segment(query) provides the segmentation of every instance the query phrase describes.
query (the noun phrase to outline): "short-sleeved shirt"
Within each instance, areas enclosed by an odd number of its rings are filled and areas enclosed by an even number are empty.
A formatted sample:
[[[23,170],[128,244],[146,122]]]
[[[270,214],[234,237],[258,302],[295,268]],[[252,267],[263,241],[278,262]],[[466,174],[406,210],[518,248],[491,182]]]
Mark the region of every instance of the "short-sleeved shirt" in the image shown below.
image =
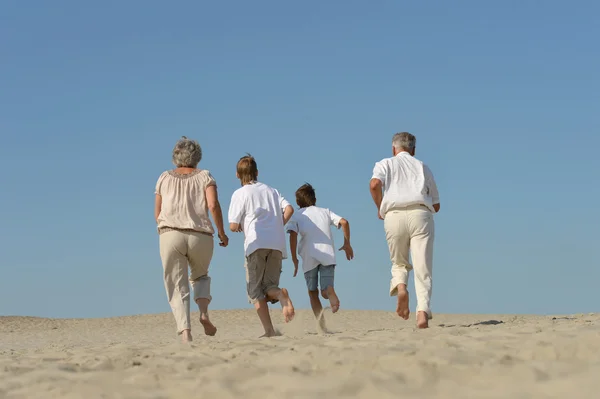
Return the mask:
[[[287,226],[287,232],[293,231],[300,235],[300,240],[298,246],[298,252],[302,259],[302,268],[305,273],[315,268],[320,265],[336,265],[336,260],[334,242],[331,227],[332,225],[338,227],[342,218],[328,209],[322,208],[315,206],[303,208],[294,213]]]
[[[235,191],[232,196],[228,214],[229,223],[241,224],[245,238],[244,243],[245,256],[249,256],[258,249],[271,249],[281,251],[283,258],[287,258],[285,235],[283,220],[283,210],[291,204],[275,189],[261,182],[255,182],[243,186]]]
[[[163,172],[157,180],[155,193],[161,195],[162,199],[161,211],[158,217],[158,229],[171,228],[175,229],[192,230],[205,233],[214,234],[214,230],[209,215],[205,192],[208,187],[217,183],[208,170],[198,169],[188,174],[180,174],[171,170]]]
[[[383,185],[383,197],[380,209],[381,216],[385,218],[385,213],[391,209],[404,207],[412,205],[424,205],[434,213],[433,205],[440,202],[437,186],[431,171],[423,162],[417,159],[406,152],[401,152],[394,157],[381,160],[375,164],[372,177],[380,180]]]

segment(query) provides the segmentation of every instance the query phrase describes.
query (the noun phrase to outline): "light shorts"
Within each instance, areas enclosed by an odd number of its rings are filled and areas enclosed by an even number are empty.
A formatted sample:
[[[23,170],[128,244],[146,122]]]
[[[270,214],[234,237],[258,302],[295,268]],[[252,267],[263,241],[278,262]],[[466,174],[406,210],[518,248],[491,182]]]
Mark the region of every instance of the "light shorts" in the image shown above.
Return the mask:
[[[311,291],[318,291],[319,285],[321,290],[325,290],[329,287],[334,287],[334,279],[335,265],[320,265],[315,268],[305,273],[304,274],[308,290]],[[320,278],[320,284],[319,283]]]

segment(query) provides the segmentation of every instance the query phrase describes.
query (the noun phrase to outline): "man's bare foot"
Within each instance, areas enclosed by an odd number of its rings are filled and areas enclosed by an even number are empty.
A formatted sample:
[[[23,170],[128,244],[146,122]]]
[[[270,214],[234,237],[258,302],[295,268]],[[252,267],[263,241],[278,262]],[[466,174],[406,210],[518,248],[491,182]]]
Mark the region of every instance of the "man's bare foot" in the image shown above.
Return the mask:
[[[291,299],[290,299],[288,290],[286,288],[282,288],[279,296],[279,300],[281,304],[282,308],[283,315],[286,323],[291,321],[294,318],[295,312]]]
[[[417,314],[417,327],[421,329],[429,328],[428,323],[429,318],[427,313],[423,311],[418,311]]]
[[[213,336],[217,333],[217,328],[213,325],[209,318],[207,314],[201,314],[200,318],[200,322],[202,325],[204,329],[205,334],[208,336]]]
[[[397,309],[396,311],[399,316],[405,320],[409,319],[410,312],[409,307],[409,294],[405,287],[401,288],[399,286],[397,297]]]
[[[339,309],[340,305],[340,302],[338,297],[333,287],[332,288],[331,286],[327,288],[326,293],[330,302],[330,306],[332,311],[332,313],[336,313]]]
[[[191,333],[191,330],[187,329],[185,330],[183,330],[182,335],[181,333],[183,343],[188,343],[193,341]]]

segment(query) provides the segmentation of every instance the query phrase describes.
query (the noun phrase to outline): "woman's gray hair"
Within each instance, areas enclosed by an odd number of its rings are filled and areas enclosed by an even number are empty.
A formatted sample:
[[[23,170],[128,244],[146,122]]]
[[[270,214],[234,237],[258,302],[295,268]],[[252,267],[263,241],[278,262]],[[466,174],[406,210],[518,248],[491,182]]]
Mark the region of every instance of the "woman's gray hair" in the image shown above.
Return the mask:
[[[393,136],[393,140],[392,140],[394,148],[399,151],[403,150],[408,151],[414,151],[416,144],[416,137],[408,132],[400,132],[402,133],[397,133]]]
[[[195,140],[188,139],[186,136],[182,136],[182,137],[176,144],[173,150],[172,159],[174,165],[178,167],[183,167],[196,168],[200,161],[202,157],[202,150],[198,142]]]

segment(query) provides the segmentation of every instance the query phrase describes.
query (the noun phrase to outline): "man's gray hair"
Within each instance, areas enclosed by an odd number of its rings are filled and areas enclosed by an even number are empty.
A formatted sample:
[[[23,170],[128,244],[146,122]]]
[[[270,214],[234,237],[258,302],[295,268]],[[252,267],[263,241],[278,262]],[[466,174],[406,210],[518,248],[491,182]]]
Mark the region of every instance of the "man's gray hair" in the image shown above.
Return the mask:
[[[392,140],[394,148],[398,151],[404,150],[407,151],[414,151],[416,144],[416,137],[408,132],[400,132],[402,133],[397,133],[393,136],[393,140]]]
[[[184,136],[176,143],[176,144],[173,150],[172,159],[174,165],[178,167],[184,167],[195,168],[199,163],[202,157],[202,150],[199,144],[196,140],[191,140]]]

